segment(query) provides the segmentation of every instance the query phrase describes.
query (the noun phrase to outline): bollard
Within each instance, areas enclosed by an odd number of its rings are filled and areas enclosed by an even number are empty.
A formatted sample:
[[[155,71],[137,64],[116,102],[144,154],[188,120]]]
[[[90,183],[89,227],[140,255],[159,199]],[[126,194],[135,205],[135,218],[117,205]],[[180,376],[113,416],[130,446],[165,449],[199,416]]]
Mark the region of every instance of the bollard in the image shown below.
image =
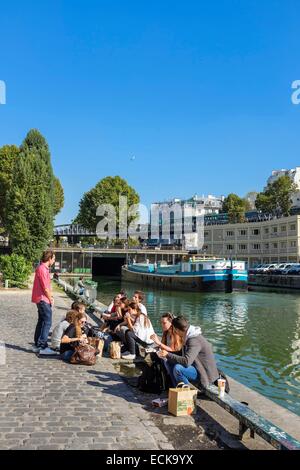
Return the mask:
[[[9,280],[5,280],[5,289],[8,289],[9,285]]]

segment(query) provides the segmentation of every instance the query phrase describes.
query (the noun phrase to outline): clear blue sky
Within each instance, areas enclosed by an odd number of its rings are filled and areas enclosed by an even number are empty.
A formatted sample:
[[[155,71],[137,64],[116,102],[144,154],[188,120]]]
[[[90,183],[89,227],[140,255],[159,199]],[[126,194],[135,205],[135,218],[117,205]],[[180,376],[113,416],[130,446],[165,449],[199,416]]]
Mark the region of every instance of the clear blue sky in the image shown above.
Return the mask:
[[[119,174],[137,189],[144,204],[171,197],[188,197],[195,193],[227,194],[233,192],[243,195],[249,190],[261,190],[272,169],[300,166],[299,143],[300,107],[291,104],[291,82],[300,78],[299,15],[300,1],[258,0],[179,1],[175,0],[89,0],[51,1],[14,0],[0,4],[0,79],[7,83],[7,104],[0,107],[0,144],[20,144],[29,129],[38,127],[50,144],[54,170],[64,186],[66,199],[65,207],[57,219],[58,223],[68,222],[75,216],[81,196],[103,177]]]

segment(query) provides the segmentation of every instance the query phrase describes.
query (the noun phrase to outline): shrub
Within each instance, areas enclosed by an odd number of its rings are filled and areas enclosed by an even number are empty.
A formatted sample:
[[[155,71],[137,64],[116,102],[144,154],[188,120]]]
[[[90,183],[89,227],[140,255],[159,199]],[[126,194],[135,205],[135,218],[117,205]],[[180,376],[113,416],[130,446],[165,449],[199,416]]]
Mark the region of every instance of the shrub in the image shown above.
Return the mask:
[[[2,274],[3,281],[8,280],[10,281],[9,285],[19,287],[23,285],[27,282],[30,275],[32,271],[32,267],[31,263],[26,260],[23,256],[14,254],[10,255],[4,255],[0,256],[0,271]]]

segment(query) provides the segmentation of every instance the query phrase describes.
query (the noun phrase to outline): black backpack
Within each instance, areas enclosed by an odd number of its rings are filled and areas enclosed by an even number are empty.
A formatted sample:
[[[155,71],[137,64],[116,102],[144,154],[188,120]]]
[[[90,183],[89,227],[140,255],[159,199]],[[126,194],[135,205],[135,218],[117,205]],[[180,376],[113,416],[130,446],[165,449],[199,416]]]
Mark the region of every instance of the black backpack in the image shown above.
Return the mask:
[[[171,385],[170,379],[161,359],[155,353],[151,353],[146,356],[145,361],[143,368],[142,373],[138,380],[138,387],[140,391],[147,393],[160,394],[164,391],[168,390]]]

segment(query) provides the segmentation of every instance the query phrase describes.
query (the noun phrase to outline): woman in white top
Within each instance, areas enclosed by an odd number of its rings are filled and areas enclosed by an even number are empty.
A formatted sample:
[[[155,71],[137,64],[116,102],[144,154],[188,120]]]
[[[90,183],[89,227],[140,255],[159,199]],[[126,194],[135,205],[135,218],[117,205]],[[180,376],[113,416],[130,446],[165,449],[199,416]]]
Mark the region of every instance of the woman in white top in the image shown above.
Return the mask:
[[[154,331],[150,320],[147,315],[141,312],[140,308],[138,303],[134,302],[130,302],[128,305],[128,311],[125,315],[125,321],[128,329],[125,334],[124,343],[127,348],[128,352],[123,354],[121,358],[131,359],[135,359],[136,343],[140,344],[144,347],[146,347],[153,344],[151,337],[154,333]]]

